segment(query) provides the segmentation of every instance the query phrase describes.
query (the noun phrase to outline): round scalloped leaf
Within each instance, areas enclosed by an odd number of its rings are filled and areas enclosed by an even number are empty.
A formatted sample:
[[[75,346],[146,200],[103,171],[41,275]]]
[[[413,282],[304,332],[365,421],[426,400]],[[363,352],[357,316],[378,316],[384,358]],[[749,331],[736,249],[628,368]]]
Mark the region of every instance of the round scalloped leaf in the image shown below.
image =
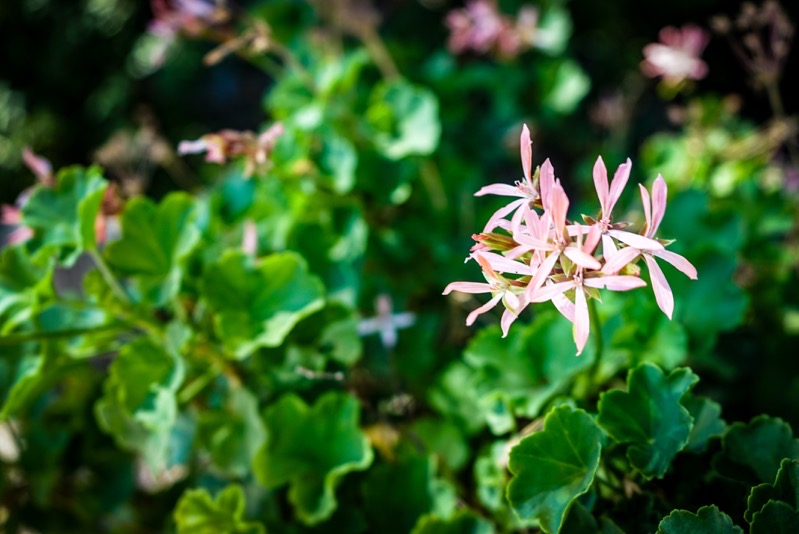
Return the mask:
[[[771,500],[765,505],[762,510],[754,514],[750,530],[750,534],[794,534],[799,532],[799,513],[793,508],[785,502]]]
[[[239,534],[265,534],[266,530],[262,524],[255,522],[248,522],[244,520],[245,504],[245,497],[242,488],[237,485],[231,485],[220,491],[213,499],[206,489],[191,489],[186,491],[179,500],[174,513],[178,534],[218,534],[222,533]]]
[[[339,480],[347,473],[366,469],[372,463],[373,453],[368,440],[359,427],[359,405],[356,399],[348,395],[331,391],[323,396],[311,407],[294,394],[286,394],[266,410],[264,420],[267,430],[267,439],[255,457],[253,468],[259,481],[267,488],[274,488],[286,484],[290,485],[288,496],[299,518],[306,524],[316,524],[331,516],[336,508],[335,487]]]
[[[22,208],[22,224],[34,230],[34,236],[31,242],[33,248],[45,251],[55,248],[59,250],[61,260],[67,265],[72,265],[84,250],[96,248],[95,222],[101,206],[107,182],[98,167],[85,168],[74,166],[60,170],[53,188],[38,185]]]
[[[769,483],[774,481],[783,458],[799,459],[799,440],[794,439],[791,427],[784,420],[762,415],[752,419],[748,424],[736,423],[730,426],[722,439],[722,450],[713,458],[713,466],[721,475],[742,481],[748,484]]]
[[[197,213],[195,201],[185,193],[171,193],[157,205],[147,198],[138,197],[128,203],[121,217],[122,237],[108,246],[105,252],[108,262],[116,271],[131,278],[137,283],[141,298],[157,305],[162,305],[179,292],[182,271],[181,260],[189,254],[200,239],[200,233],[195,224]]]
[[[647,478],[663,476],[668,468],[673,457],[687,444],[692,426],[692,417],[680,401],[684,394],[698,381],[698,377],[688,369],[676,369],[667,376],[654,364],[644,363],[630,371],[627,379],[628,391],[614,390],[603,393],[599,399],[597,423],[618,443],[630,443],[627,454],[631,464]]]
[[[685,510],[674,510],[659,523],[657,534],[687,534],[702,533],[725,534],[742,534],[743,530],[734,524],[729,516],[719,510],[716,505],[701,507],[695,514]]]
[[[747,509],[743,517],[751,523],[755,514],[761,511],[766,504],[771,500],[784,502],[790,505],[796,510],[799,506],[799,461],[784,458],[773,484],[764,483],[752,488],[747,503]]]
[[[434,515],[426,515],[421,517],[414,528],[411,534],[492,534],[495,530],[490,522],[469,510],[461,510],[449,519],[440,518]]]
[[[588,412],[568,406],[558,406],[546,416],[543,430],[524,438],[510,451],[509,470],[514,475],[507,488],[507,497],[514,511],[522,519],[536,518],[544,532],[555,533],[559,531],[569,507],[576,498],[587,491],[593,480],[600,459],[602,433]]]
[[[693,419],[693,423],[687,444],[684,449],[696,453],[704,452],[710,439],[722,435],[726,428],[726,422],[720,417],[721,413],[721,406],[707,397],[699,396],[688,393],[682,398],[681,403],[689,412]]]
[[[280,345],[296,323],[322,307],[324,302],[324,286],[317,277],[309,273],[304,259],[296,254],[287,252],[271,255],[256,261],[250,256],[238,251],[229,251],[208,266],[202,280],[202,293],[214,312],[215,329],[224,346],[238,358],[243,359],[260,347],[275,347]]]

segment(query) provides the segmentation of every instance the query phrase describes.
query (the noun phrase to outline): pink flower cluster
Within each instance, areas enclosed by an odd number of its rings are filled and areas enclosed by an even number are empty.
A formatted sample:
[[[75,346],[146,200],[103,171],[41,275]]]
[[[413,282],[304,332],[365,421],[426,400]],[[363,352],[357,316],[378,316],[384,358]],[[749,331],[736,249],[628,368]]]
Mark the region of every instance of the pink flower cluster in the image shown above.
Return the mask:
[[[148,27],[148,32],[160,41],[160,46],[154,51],[150,61],[154,67],[161,66],[166,58],[167,51],[180,35],[195,37],[212,27],[228,21],[231,15],[224,0],[151,0],[151,6],[154,17]]]
[[[445,295],[453,291],[475,294],[490,293],[493,298],[468,315],[466,323],[470,326],[479,315],[502,303],[505,309],[501,321],[503,336],[524,308],[530,304],[550,301],[574,326],[574,338],[579,356],[589,337],[588,298],[600,299],[599,290],[624,291],[646,286],[636,262],[642,258],[647,266],[658,306],[671,319],[674,303],[671,289],[655,258],[668,262],[692,279],[697,277],[696,269],[683,257],[664,248],[672,242],[658,239],[656,233],[665,213],[667,198],[667,185],[659,174],[650,191],[639,184],[646,223],[639,233],[629,232],[627,222],[615,222],[612,213],[629,178],[632,164],[629,159],[619,167],[609,184],[607,170],[601,157],[594,163],[593,178],[600,205],[598,217],[583,216],[583,224],[567,220],[569,200],[548,159],[532,174],[532,150],[529,130],[525,125],[521,135],[521,157],[524,177],[514,185],[494,184],[482,188],[475,196],[491,194],[517,198],[490,217],[482,233],[475,235],[470,257],[476,259],[487,282],[452,282],[444,291]]]
[[[455,9],[448,13],[445,22],[451,33],[448,42],[448,49],[456,55],[470,50],[481,54],[496,53],[499,57],[509,58],[517,55],[532,46],[535,32],[538,25],[538,11],[529,5],[521,8],[516,21],[499,11],[495,1],[491,0],[469,0],[464,9]]]

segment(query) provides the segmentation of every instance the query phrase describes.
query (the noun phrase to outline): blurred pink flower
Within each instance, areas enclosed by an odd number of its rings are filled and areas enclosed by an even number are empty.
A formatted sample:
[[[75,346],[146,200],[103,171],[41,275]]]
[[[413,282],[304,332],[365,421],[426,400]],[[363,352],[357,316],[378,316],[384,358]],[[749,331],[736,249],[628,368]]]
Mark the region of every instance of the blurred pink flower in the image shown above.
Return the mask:
[[[708,69],[707,65],[700,57],[709,40],[709,35],[707,31],[695,25],[688,24],[679,29],[671,26],[663,28],[659,33],[661,43],[652,43],[644,47],[643,51],[645,58],[641,65],[643,73],[650,77],[662,77],[665,83],[672,86],[677,86],[686,79],[699,80],[706,76]]]
[[[450,32],[448,47],[453,54],[460,54],[470,50],[482,54],[494,53],[502,58],[512,58],[531,46],[538,22],[537,10],[530,6],[525,6],[520,10],[517,21],[500,12],[495,0],[469,0],[464,8],[450,11],[444,21]]]
[[[284,131],[283,124],[275,123],[258,136],[249,131],[223,130],[217,133],[207,134],[194,141],[180,141],[177,150],[180,155],[206,152],[206,161],[221,164],[226,162],[229,157],[245,156],[245,165],[244,176],[249,177],[258,169],[266,165],[277,141]]]

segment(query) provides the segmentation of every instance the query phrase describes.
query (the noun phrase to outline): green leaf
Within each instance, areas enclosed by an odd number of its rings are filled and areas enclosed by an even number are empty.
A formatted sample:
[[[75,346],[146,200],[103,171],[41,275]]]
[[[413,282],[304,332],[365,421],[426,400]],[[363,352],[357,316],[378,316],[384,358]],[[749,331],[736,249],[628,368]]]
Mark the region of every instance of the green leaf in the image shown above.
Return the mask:
[[[451,519],[443,519],[433,515],[426,515],[420,518],[413,530],[411,534],[491,534],[495,531],[491,523],[469,510],[464,509],[455,514]]]
[[[83,168],[76,166],[63,169],[59,172],[54,187],[37,186],[22,209],[22,224],[35,230],[31,245],[45,254],[53,248],[59,249],[61,261],[70,267],[84,250],[96,249],[95,222],[101,206],[104,193],[107,183],[98,167]]]
[[[282,253],[270,255],[257,261],[242,252],[229,251],[207,267],[202,280],[202,293],[215,314],[214,319],[216,332],[226,349],[239,358],[245,358],[260,347],[275,347],[280,345],[297,322],[322,307],[324,302],[324,287],[317,277],[309,274],[304,260],[295,253]]]
[[[0,421],[6,420],[10,416],[18,414],[32,399],[39,390],[38,386],[43,381],[45,357],[40,354],[26,354],[15,361],[5,352],[0,364]]]
[[[339,480],[347,473],[366,469],[372,463],[373,453],[367,438],[358,427],[359,407],[357,400],[351,396],[335,392],[324,394],[311,408],[293,394],[286,394],[266,410],[264,417],[268,438],[256,456],[253,467],[258,480],[269,489],[289,483],[289,500],[293,505],[300,520],[307,524],[315,524],[329,517],[336,508],[335,487]]]
[[[10,332],[20,324],[28,320],[38,307],[39,303],[52,297],[54,293],[52,283],[53,267],[49,265],[42,267],[35,264],[27,254],[24,245],[20,244],[5,247],[0,252],[0,333],[5,334]]]
[[[657,534],[689,534],[700,533],[730,534],[743,533],[742,529],[734,524],[729,516],[722,512],[714,505],[701,507],[695,514],[685,510],[675,510],[661,521],[658,527]]]
[[[706,397],[693,395],[689,392],[683,396],[681,403],[688,411],[693,419],[693,423],[685,450],[697,453],[704,452],[710,439],[722,435],[726,429],[726,423],[721,417],[721,406],[717,403]]]
[[[524,438],[511,450],[508,468],[514,476],[507,487],[507,496],[512,508],[521,519],[537,518],[543,531],[549,533],[558,532],[570,506],[578,496],[586,492],[592,483],[600,458],[602,434],[591,416],[584,411],[567,406],[559,406],[550,411],[545,420],[543,430]]]
[[[178,534],[219,534],[223,533],[250,534],[265,534],[266,530],[262,524],[255,522],[248,522],[244,520],[245,506],[245,495],[240,485],[230,485],[218,493],[213,499],[206,489],[191,489],[186,491],[179,500],[174,515]]]
[[[397,160],[410,155],[427,155],[432,153],[438,145],[441,131],[441,125],[439,119],[439,106],[435,94],[426,89],[403,80],[381,82],[374,89],[371,96],[371,102],[366,116],[367,120],[375,130],[373,140],[378,150],[388,159]]]
[[[794,534],[799,531],[799,512],[786,503],[779,501],[769,501],[762,510],[754,514],[750,530],[750,534]]]
[[[225,404],[218,409],[205,411],[200,414],[198,420],[198,437],[210,452],[214,466],[229,475],[243,478],[249,473],[254,457],[266,438],[266,432],[258,410],[257,398],[243,386],[230,387],[225,398]]]
[[[545,76],[548,84],[542,104],[546,108],[561,114],[567,114],[572,113],[587,94],[591,87],[591,80],[578,63],[568,59],[558,62],[549,69]]]
[[[722,450],[713,458],[713,466],[721,475],[742,481],[749,484],[770,483],[774,480],[784,458],[799,459],[799,441],[794,439],[791,427],[781,419],[762,415],[754,418],[748,424],[736,423],[730,426],[722,439]]]
[[[321,133],[322,150],[319,158],[321,171],[327,176],[331,177],[333,190],[340,195],[349,192],[355,184],[355,176],[358,160],[358,156],[354,146],[347,138],[330,129],[324,129]]]
[[[441,460],[454,470],[460,469],[469,459],[469,448],[459,428],[449,420],[429,418],[421,418],[413,422],[412,430],[424,446],[427,451],[437,453]]]
[[[744,516],[747,522],[752,523],[754,515],[762,510],[769,501],[779,501],[787,503],[795,510],[799,509],[799,461],[784,458],[773,484],[765,483],[752,488],[747,501],[747,509]]]
[[[388,534],[403,534],[411,531],[420,517],[433,511],[434,504],[434,477],[435,463],[432,457],[417,453],[407,447],[401,449],[396,459],[376,466],[370,470],[362,487],[365,513],[369,523],[370,531]]]
[[[596,422],[618,443],[630,443],[627,456],[633,466],[648,478],[654,477],[662,478],[675,455],[687,444],[692,426],[691,413],[679,402],[684,394],[698,381],[698,377],[688,369],[676,369],[667,376],[654,364],[645,363],[629,371],[627,381],[628,391],[614,390],[603,393],[598,403],[599,414]]]
[[[149,338],[139,338],[122,348],[110,367],[104,386],[104,394],[95,405],[95,414],[101,428],[112,435],[120,447],[140,453],[153,470],[159,470],[169,466],[172,440],[178,413],[177,402],[175,396],[184,376],[184,366],[182,360],[172,356]]]
[[[182,261],[192,250],[199,241],[200,233],[195,223],[197,215],[195,201],[188,195],[180,192],[170,194],[157,205],[145,197],[137,197],[127,204],[121,218],[122,237],[108,246],[105,252],[108,262],[117,272],[130,277],[138,284],[140,298],[160,307],[177,294],[180,288],[182,273]]]

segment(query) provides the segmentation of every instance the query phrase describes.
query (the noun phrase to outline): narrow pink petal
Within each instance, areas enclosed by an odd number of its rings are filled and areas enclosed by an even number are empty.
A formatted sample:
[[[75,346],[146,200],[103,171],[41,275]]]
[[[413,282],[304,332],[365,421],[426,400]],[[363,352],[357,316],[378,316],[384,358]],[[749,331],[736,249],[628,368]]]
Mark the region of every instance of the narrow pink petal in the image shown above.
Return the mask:
[[[529,302],[533,302],[533,296],[536,295],[539,290],[544,283],[554,267],[560,256],[558,252],[551,253],[544,259],[536,270],[525,292],[525,296]]]
[[[525,193],[515,186],[507,184],[496,183],[482,187],[481,189],[474,194],[474,196],[495,195],[517,197],[526,197]]]
[[[633,247],[643,250],[663,250],[663,246],[659,242],[641,235],[622,230],[609,230],[607,233],[619,241]]]
[[[561,295],[565,292],[575,287],[574,281],[570,280],[569,281],[549,284],[541,288],[535,293],[531,299],[527,299],[532,303],[536,303],[545,302],[553,299],[557,295]]]
[[[514,311],[515,314],[519,308],[521,304],[520,298],[510,291],[505,291],[503,297],[503,303],[507,309]]]
[[[502,336],[504,339],[507,335],[510,327],[512,323],[516,320],[518,316],[506,308],[502,316],[500,324],[502,331]]]
[[[670,320],[672,317],[674,304],[672,291],[662,271],[653,257],[649,255],[643,255],[649,270],[653,289],[658,306]]]
[[[604,162],[600,155],[597,159],[593,168],[593,178],[595,187],[601,207],[602,215],[605,216],[608,214],[609,194],[609,190],[607,172]]]
[[[555,178],[554,169],[549,159],[546,159],[540,168],[539,175],[539,188],[543,206],[545,210],[549,210],[551,193],[555,183]]]
[[[0,208],[0,224],[9,225],[18,225],[21,221],[21,211],[20,209],[10,205],[2,205]]]
[[[519,232],[512,235],[515,241],[532,249],[549,251],[557,249],[553,243],[536,238],[528,234]]]
[[[602,236],[602,232],[598,225],[591,225],[589,230],[586,236],[586,240],[582,248],[582,250],[588,254],[593,254]]]
[[[588,233],[593,225],[571,224],[566,226],[566,231],[570,237],[574,237],[581,233],[585,234]]]
[[[611,183],[607,208],[609,213],[605,214],[603,210],[603,216],[608,216],[619,199],[628,180],[630,175],[632,164],[630,159],[628,158],[625,163],[619,166]]]
[[[607,258],[605,264],[601,270],[607,275],[615,274],[640,255],[640,251],[633,247],[625,247],[614,254],[609,260]]]
[[[499,221],[503,219],[507,215],[528,201],[526,198],[520,198],[501,208],[493,214],[485,226],[483,232],[489,232],[499,225]]]
[[[667,201],[667,186],[665,181],[659,173],[653,184],[652,191],[652,226],[651,235],[654,235],[658,228],[665,214]]]
[[[691,279],[696,280],[697,278],[697,272],[695,267],[686,259],[682,256],[673,252],[665,250],[660,251],[652,251],[651,254],[669,263],[679,270]]]
[[[32,238],[34,234],[32,229],[28,227],[24,226],[18,226],[7,234],[6,243],[10,245],[21,243],[27,241]]]
[[[52,187],[54,182],[51,163],[45,158],[36,154],[27,146],[22,149],[22,158],[24,163],[28,168],[37,178],[40,183],[48,187]]]
[[[446,295],[453,291],[472,294],[487,293],[492,291],[492,286],[486,283],[470,282],[453,282],[447,285],[442,294]]]
[[[492,252],[481,252],[478,254],[487,259],[489,264],[494,271],[504,273],[508,273],[524,275],[530,275],[530,267],[526,264]]]
[[[481,267],[483,271],[484,275],[487,279],[498,280],[498,276],[492,267],[489,261],[485,257],[478,253],[474,256],[476,261]]]
[[[203,138],[201,138],[196,140],[192,141],[185,140],[180,142],[177,148],[177,153],[180,155],[191,154],[195,154],[203,152],[209,149],[207,141]]]
[[[584,285],[596,288],[605,288],[614,291],[626,291],[646,286],[646,282],[642,279],[636,276],[624,275],[612,275],[587,278],[583,280]]]
[[[579,356],[586,345],[589,334],[590,322],[589,315],[585,293],[581,287],[577,287],[575,293],[575,319],[573,325],[573,334],[577,350],[577,356]]]
[[[523,203],[520,208],[516,210],[512,217],[510,225],[510,229],[511,233],[516,233],[519,229],[521,225],[525,211],[530,211],[529,205],[527,203]]]
[[[617,252],[617,248],[615,243],[612,237],[607,234],[603,234],[602,237],[603,252],[603,256],[606,262],[610,260]]]
[[[556,183],[553,188],[550,197],[550,206],[549,210],[557,237],[561,237],[564,231],[569,204],[569,200],[564,190],[560,184]]]
[[[573,246],[568,246],[563,251],[564,255],[566,256],[576,264],[581,267],[586,268],[584,269],[598,270],[602,268],[602,264],[594,257]]]
[[[478,308],[472,311],[467,317],[466,321],[466,325],[468,326],[472,325],[478,316],[486,312],[495,307],[502,297],[502,293],[499,293],[486,303]]]
[[[650,238],[655,234],[651,231],[652,227],[651,210],[651,202],[649,194],[645,186],[639,183],[639,186],[646,223],[645,231],[644,236]]]
[[[532,166],[532,144],[529,130],[526,124],[524,124],[520,138],[520,144],[521,158],[524,176],[529,184],[532,180],[531,168]]]
[[[249,219],[245,221],[242,242],[242,250],[246,255],[257,256],[257,246],[258,242],[257,227],[253,220]]]
[[[567,298],[562,293],[555,295],[551,298],[551,301],[558,311],[571,322],[573,323],[575,319],[575,305]]]

